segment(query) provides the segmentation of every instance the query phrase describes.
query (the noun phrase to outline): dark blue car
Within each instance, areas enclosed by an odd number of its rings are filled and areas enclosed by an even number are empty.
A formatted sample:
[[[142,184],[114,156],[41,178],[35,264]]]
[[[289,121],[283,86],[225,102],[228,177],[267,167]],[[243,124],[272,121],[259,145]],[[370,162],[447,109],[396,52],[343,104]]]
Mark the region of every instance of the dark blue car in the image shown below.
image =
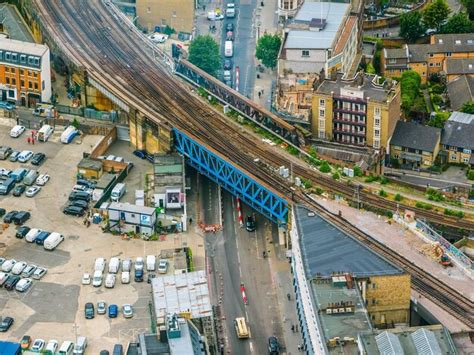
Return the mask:
[[[146,155],[147,155],[145,151],[143,150],[136,150],[132,153],[136,156],[141,159],[146,159]]]
[[[108,310],[108,314],[109,318],[116,318],[118,315],[118,306],[114,304],[110,305],[109,304]]]

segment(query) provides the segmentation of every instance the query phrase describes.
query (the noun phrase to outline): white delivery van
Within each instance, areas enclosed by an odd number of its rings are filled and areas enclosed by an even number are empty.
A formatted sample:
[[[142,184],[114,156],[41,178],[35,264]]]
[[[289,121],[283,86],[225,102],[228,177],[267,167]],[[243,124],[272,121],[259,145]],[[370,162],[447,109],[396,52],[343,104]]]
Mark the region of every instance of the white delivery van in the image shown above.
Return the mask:
[[[87,338],[83,336],[79,336],[78,338],[77,336],[76,344],[74,348],[73,354],[76,355],[80,355],[84,354],[85,350],[87,346]]]
[[[147,271],[155,271],[156,265],[156,257],[153,255],[148,255],[146,259]]]
[[[92,283],[94,287],[100,287],[102,283],[102,271],[98,270],[96,272],[95,270],[93,277],[93,281]]]
[[[35,242],[36,237],[42,232],[40,229],[33,228],[26,234],[25,239],[26,241],[31,243]]]
[[[38,132],[38,140],[43,142],[47,142],[49,138],[52,134],[54,132],[54,128],[52,126],[48,125],[43,125],[39,131]]]
[[[233,42],[231,41],[225,41],[224,54],[225,57],[233,57]]]
[[[44,249],[49,250],[53,250],[64,240],[64,236],[62,234],[55,232],[53,232],[48,236],[44,242]]]
[[[67,144],[71,143],[71,142],[78,133],[78,131],[75,127],[71,125],[70,127],[69,125],[61,135],[61,143]]]
[[[111,200],[115,202],[118,202],[123,195],[124,195],[126,191],[126,187],[124,183],[118,183],[113,189],[111,193]]]
[[[105,264],[106,262],[104,258],[97,258],[95,262],[94,270],[103,272],[105,268]]]
[[[109,267],[108,269],[109,273],[116,274],[119,270],[120,263],[120,259],[117,257],[112,257],[109,262]]]

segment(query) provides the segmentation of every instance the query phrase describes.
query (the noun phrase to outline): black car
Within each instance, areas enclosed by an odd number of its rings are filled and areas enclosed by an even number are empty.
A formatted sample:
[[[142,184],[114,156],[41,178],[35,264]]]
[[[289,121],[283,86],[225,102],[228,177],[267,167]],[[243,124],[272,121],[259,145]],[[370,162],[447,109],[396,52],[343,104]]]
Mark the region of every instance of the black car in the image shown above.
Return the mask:
[[[246,230],[249,232],[254,232],[256,229],[256,224],[254,216],[248,215],[246,219]]]
[[[226,59],[225,61],[224,59],[224,64],[223,66],[224,70],[231,70],[233,66],[233,64],[231,60],[230,59]]]
[[[4,216],[4,222],[7,223],[12,223],[13,219],[18,212],[19,211],[14,210],[12,211],[11,211]]]
[[[19,282],[20,278],[20,276],[14,275],[10,275],[4,285],[5,289],[9,290],[13,290],[14,289],[16,284]]]
[[[234,30],[234,26],[233,23],[227,23],[226,27],[226,31],[232,31]]]
[[[20,238],[20,239],[25,237],[28,232],[30,231],[30,227],[26,226],[22,226],[17,229],[15,237]]]
[[[147,277],[147,283],[150,284],[151,284],[153,278],[156,278],[156,274],[152,273],[149,273]]]
[[[143,282],[143,270],[141,269],[137,269],[139,270],[135,270],[135,273],[134,278],[135,282]]]
[[[95,187],[95,183],[92,182],[84,179],[78,179],[76,182],[77,186],[78,185],[84,186],[90,189],[96,188]]]
[[[31,216],[32,215],[28,212],[24,211],[19,211],[12,219],[12,221],[17,225],[21,225],[27,221]]]
[[[94,304],[89,302],[85,304],[85,318],[88,319],[93,319],[95,315],[95,313]]]
[[[0,325],[0,332],[5,332],[9,330],[9,329],[12,325],[14,321],[15,320],[11,317],[4,317]]]
[[[4,208],[0,208],[0,216],[1,218],[4,214],[5,216],[6,210]]]
[[[132,153],[136,156],[141,159],[146,159],[146,153],[147,155],[146,151],[142,150],[136,150]]]
[[[83,200],[89,203],[91,196],[88,192],[78,191],[72,191],[69,196],[69,201],[79,200]]]
[[[88,202],[83,200],[74,200],[69,203],[68,207],[75,206],[73,207],[78,207],[84,209],[88,208]]]
[[[35,153],[32,158],[31,160],[31,164],[35,165],[39,165],[46,159],[46,155],[43,153]]]
[[[75,206],[67,206],[63,211],[64,214],[76,216],[83,216],[85,212],[85,211],[83,208]]]
[[[19,185],[15,187],[13,191],[13,196],[18,197],[19,197],[25,192],[26,188],[26,186],[24,185]]]
[[[278,340],[275,336],[271,336],[268,340],[268,349],[270,354],[274,355],[279,354],[280,350],[280,346]]]

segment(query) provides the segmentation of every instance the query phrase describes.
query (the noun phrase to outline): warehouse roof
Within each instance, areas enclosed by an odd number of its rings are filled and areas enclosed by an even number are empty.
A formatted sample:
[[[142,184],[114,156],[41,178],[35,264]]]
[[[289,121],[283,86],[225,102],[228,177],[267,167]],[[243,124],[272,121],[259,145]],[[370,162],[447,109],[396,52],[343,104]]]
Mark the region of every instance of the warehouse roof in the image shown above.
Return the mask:
[[[414,122],[410,122],[398,121],[390,142],[391,145],[396,146],[410,148],[420,150],[427,152],[434,152],[440,138],[441,133],[441,129],[433,127],[421,125]]]
[[[84,158],[78,163],[77,167],[80,169],[88,169],[92,170],[99,171],[102,169],[103,165],[102,161],[100,160],[88,158]]]
[[[402,270],[392,264],[382,257],[377,254],[355,239],[352,238],[324,219],[302,205],[297,205],[295,209],[296,223],[300,237],[301,251],[305,267],[305,271],[308,279],[319,275],[323,277],[329,277],[335,272],[347,272],[357,277],[364,277],[378,275],[384,275],[401,274]]]
[[[462,123],[448,120],[444,126],[441,140],[441,144],[454,147],[466,149],[474,150],[474,125],[470,124]]]

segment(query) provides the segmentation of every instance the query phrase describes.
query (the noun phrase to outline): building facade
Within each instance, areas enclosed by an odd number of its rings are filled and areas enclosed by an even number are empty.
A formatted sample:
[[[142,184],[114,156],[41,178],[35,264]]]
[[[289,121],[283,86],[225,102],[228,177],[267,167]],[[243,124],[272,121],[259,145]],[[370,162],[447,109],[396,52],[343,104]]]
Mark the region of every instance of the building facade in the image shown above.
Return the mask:
[[[193,32],[194,22],[195,0],[136,0],[136,14],[138,23],[141,27],[146,29],[150,32],[154,32],[159,27],[161,33],[168,26],[174,29],[178,33],[185,33],[190,34]]]
[[[1,101],[9,101],[24,106],[32,107],[41,102],[50,102],[52,93],[51,84],[50,51],[46,45],[32,43],[19,41],[6,38],[0,38],[0,89]]]
[[[464,165],[474,166],[474,156],[472,153],[474,150],[474,123],[465,123],[452,120],[447,120],[443,129],[441,140],[441,151],[440,156],[448,163],[466,164]]]
[[[342,75],[338,74],[335,80],[324,80],[316,90],[313,97],[312,124],[313,137],[318,139],[353,145],[370,147],[376,149],[387,149],[389,140],[400,117],[400,87],[398,83],[390,80],[380,83],[379,76],[359,73],[352,79],[345,80]]]
[[[304,0],[278,0],[278,15],[287,19],[295,16],[299,8],[303,3]]]

